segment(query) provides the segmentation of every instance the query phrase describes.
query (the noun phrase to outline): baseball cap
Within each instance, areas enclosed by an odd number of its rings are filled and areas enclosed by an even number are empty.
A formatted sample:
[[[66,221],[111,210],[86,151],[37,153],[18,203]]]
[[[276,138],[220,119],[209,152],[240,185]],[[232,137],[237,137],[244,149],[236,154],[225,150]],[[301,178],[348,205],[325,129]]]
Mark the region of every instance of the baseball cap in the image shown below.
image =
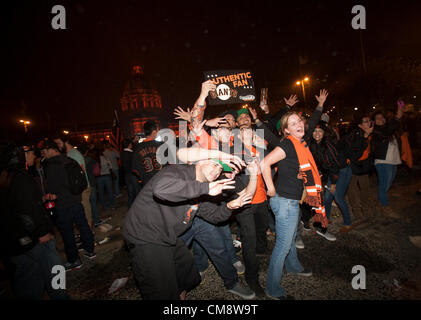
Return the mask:
[[[219,164],[223,167],[223,171],[227,172],[231,172],[233,171],[231,167],[230,167],[225,163],[222,161],[218,159],[210,159],[213,161]]]
[[[241,114],[250,114],[248,109],[246,108],[242,108],[238,110],[237,109],[237,114],[235,118],[237,119]]]

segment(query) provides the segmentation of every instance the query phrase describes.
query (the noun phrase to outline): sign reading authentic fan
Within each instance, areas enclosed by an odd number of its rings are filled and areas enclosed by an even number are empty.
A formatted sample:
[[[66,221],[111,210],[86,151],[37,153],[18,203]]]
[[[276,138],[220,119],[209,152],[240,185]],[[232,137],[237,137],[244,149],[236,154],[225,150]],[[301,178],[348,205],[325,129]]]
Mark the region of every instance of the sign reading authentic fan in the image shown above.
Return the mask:
[[[209,94],[208,101],[209,105],[214,105],[229,104],[250,102],[255,101],[255,88],[251,72],[248,70],[220,70],[218,71],[210,71],[204,72],[205,81],[208,80],[213,80],[216,85],[216,91],[211,91]]]

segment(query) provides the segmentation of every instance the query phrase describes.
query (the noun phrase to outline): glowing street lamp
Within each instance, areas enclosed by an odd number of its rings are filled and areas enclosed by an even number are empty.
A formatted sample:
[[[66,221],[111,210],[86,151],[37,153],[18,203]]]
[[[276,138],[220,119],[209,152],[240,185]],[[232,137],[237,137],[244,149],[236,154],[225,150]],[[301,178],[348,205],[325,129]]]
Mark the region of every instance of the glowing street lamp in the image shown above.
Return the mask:
[[[25,132],[29,131],[28,130],[27,126],[31,124],[32,123],[28,120],[19,120],[19,122],[23,124],[25,129]]]
[[[88,141],[89,136],[88,135],[84,135],[85,140]]]
[[[301,80],[296,82],[297,87],[298,86],[301,85],[302,87],[303,93],[304,103],[306,99],[305,96],[305,88],[304,83],[309,81],[309,79],[310,78],[306,77],[305,78]]]
[[[62,132],[67,135],[68,133],[69,135],[69,131],[65,130]]]

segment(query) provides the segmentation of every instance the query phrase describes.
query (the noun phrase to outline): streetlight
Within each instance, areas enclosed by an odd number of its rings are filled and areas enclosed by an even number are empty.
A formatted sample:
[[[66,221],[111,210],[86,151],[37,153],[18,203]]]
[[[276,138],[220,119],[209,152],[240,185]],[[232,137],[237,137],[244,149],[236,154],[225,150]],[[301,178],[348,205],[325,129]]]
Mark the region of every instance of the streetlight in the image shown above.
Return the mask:
[[[31,122],[27,120],[19,120],[19,122],[23,124],[25,129],[25,134],[28,130],[28,128],[27,128],[29,124],[30,126]]]
[[[298,86],[301,85],[302,87],[303,93],[304,103],[306,99],[305,96],[305,88],[304,83],[309,81],[309,79],[310,78],[306,77],[305,78],[301,80],[296,82],[297,87]]]
[[[88,135],[84,135],[84,137],[87,143],[89,136]]]
[[[62,132],[67,135],[68,133],[69,135],[69,131],[65,130]]]

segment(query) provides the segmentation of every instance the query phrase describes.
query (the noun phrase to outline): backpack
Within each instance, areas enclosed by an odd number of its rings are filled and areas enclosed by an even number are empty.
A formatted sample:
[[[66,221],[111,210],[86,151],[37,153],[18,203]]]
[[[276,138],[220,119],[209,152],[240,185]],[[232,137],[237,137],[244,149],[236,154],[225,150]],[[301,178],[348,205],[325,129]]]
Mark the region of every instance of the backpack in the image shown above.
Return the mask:
[[[64,168],[65,168],[68,179],[68,188],[71,193],[75,195],[80,195],[87,187],[88,186],[86,177],[85,173],[81,167],[74,159],[68,158],[64,163]]]

